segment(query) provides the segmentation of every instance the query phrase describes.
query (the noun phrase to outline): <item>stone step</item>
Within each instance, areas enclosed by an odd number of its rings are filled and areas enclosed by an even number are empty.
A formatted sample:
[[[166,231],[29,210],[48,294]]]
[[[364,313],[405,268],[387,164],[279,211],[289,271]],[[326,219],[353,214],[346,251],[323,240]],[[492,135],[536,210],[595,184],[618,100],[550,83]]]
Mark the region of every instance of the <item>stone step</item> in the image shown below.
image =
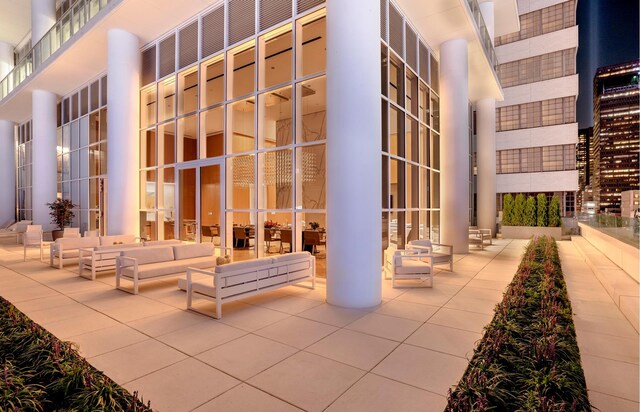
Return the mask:
[[[572,236],[571,240],[576,245],[579,252],[583,257],[614,302],[634,328],[640,332],[639,321],[640,323],[640,285],[631,277],[585,239],[580,236]]]

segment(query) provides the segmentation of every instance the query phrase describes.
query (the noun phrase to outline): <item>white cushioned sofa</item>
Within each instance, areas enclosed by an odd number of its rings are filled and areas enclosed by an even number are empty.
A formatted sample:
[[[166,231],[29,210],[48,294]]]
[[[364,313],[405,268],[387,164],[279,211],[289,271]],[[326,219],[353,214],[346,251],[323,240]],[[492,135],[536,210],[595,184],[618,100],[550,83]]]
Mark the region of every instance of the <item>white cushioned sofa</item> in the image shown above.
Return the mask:
[[[188,267],[193,267],[202,269],[215,267],[217,257],[215,253],[218,249],[222,255],[227,249],[204,243],[205,244],[191,244],[167,246],[146,247],[124,250],[116,259],[116,288],[138,295],[139,284],[157,279],[176,276],[186,272]],[[121,280],[133,281],[133,291],[121,287]]]
[[[211,272],[191,267],[187,270],[187,278],[179,280],[179,288],[187,290],[187,309],[202,313],[209,316],[210,314],[193,308],[193,298],[198,297],[214,301],[216,305],[215,318],[220,319],[222,315],[222,303],[252,296],[267,291],[298,284],[302,282],[311,281],[311,289],[315,288],[315,257],[308,252],[297,252],[282,255],[232,263],[216,266]],[[194,274],[208,275],[212,279],[197,280],[193,279]]]
[[[79,258],[80,253],[80,249],[91,249],[102,246],[131,244],[135,243],[139,239],[134,235],[112,235],[114,236],[91,237],[60,238],[50,244],[50,265],[53,266],[57,258],[57,266],[60,270],[68,260]]]

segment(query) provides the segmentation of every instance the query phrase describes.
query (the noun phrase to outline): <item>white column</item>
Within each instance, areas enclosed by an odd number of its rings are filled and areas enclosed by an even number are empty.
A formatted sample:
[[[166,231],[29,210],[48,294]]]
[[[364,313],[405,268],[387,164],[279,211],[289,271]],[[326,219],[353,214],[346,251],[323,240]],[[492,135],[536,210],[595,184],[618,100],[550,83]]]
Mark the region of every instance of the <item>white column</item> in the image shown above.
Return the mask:
[[[57,97],[54,93],[43,90],[33,90],[32,95],[32,202],[34,224],[39,224],[43,226],[43,231],[57,229],[50,222],[49,210],[46,204],[55,201],[57,197],[57,144],[56,140],[57,122],[57,115],[56,111]]]
[[[15,150],[14,123],[6,120],[0,120],[0,181],[5,189],[0,197],[0,224],[4,224],[15,219],[16,215],[16,173]]]
[[[47,32],[56,22],[56,0],[31,0],[31,33],[32,45],[35,45]]]
[[[12,45],[8,43],[4,42],[0,42],[0,80],[4,79],[9,72],[10,72],[13,67],[13,53],[14,49]]]
[[[327,299],[330,304],[354,308],[369,307],[379,304],[381,300],[381,89],[379,25],[380,13],[379,3],[368,0],[327,0],[327,237]]]
[[[107,231],[108,235],[125,234],[139,234],[139,222],[139,93],[140,62],[139,39],[134,35],[121,29],[111,29],[108,33],[108,59],[107,74],[108,78],[107,95],[107,137],[108,141],[107,168]]]
[[[442,243],[452,245],[455,253],[468,253],[469,201],[469,133],[468,104],[468,62],[467,41],[463,39],[453,39],[440,44],[440,86],[441,146],[441,211]]]
[[[480,228],[489,228],[495,236],[496,229],[496,148],[495,123],[495,98],[485,98],[477,101],[476,108],[477,146],[477,223]],[[493,42],[494,30],[494,5],[492,1],[480,3],[480,9],[490,36]]]

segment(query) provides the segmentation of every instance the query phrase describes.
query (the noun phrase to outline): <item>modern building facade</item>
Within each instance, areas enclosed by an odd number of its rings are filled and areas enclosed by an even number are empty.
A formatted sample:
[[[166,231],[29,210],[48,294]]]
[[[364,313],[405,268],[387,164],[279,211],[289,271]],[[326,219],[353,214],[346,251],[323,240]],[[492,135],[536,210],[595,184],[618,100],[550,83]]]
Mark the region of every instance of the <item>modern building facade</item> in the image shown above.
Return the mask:
[[[560,198],[565,216],[572,216],[575,209],[575,199],[578,188],[578,172],[576,168],[576,145],[578,141],[578,125],[576,121],[576,101],[578,93],[578,75],[576,71],[576,56],[578,45],[578,27],[576,23],[576,0],[554,0],[546,1],[518,0],[520,31],[496,37],[496,53],[499,61],[498,72],[504,92],[504,100],[496,104],[496,145],[497,203],[500,211],[503,197],[506,193],[532,195],[544,192],[549,197],[556,195]]]
[[[478,214],[495,215],[495,104],[504,97],[497,73],[493,37],[519,30],[516,1],[449,0],[437,3],[408,0],[219,0],[207,5],[191,0],[181,2],[124,0],[78,0],[74,1],[32,0],[30,51],[16,61],[12,46],[0,58],[6,71],[0,74],[0,110],[1,176],[17,183],[0,207],[2,220],[27,219],[48,226],[47,202],[63,196],[78,205],[75,226],[108,234],[135,233],[144,238],[212,242],[234,248],[234,260],[302,250],[318,251],[318,273],[327,277],[328,303],[351,307],[375,306],[381,299],[380,271],[383,251],[391,245],[401,248],[412,239],[429,238],[453,245],[456,253],[467,253],[472,204],[472,110],[475,106],[478,147],[488,148],[478,155]]]
[[[578,133],[578,143],[576,149],[576,168],[578,171],[578,191],[576,197],[576,212],[582,211],[583,209],[584,194],[586,187],[590,185],[591,164],[592,150],[591,142],[593,137],[593,127],[580,129]]]
[[[609,211],[619,213],[621,205],[621,192],[640,189],[639,159],[640,155],[640,88],[639,80],[640,72],[640,60],[626,63],[599,68],[594,78],[594,84],[593,175],[592,182],[597,209],[604,212]]]

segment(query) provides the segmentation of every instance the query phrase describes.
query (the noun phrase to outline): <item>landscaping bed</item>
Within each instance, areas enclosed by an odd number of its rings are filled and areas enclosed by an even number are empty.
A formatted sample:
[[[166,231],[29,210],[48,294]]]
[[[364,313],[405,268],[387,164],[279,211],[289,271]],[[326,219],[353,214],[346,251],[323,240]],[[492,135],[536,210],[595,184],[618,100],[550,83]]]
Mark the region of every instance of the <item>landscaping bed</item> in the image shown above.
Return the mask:
[[[497,305],[493,320],[487,327],[462,378],[454,390],[449,393],[446,411],[591,411],[573,323],[571,306],[561,268],[556,242],[550,237],[537,237],[529,243],[515,276],[504,295],[502,302]]]
[[[133,396],[102,373],[91,366],[85,359],[81,357],[71,343],[61,341],[43,328],[32,321],[9,302],[0,297],[0,379],[0,411],[137,411],[146,412],[151,410],[150,405],[144,405],[135,392]]]

